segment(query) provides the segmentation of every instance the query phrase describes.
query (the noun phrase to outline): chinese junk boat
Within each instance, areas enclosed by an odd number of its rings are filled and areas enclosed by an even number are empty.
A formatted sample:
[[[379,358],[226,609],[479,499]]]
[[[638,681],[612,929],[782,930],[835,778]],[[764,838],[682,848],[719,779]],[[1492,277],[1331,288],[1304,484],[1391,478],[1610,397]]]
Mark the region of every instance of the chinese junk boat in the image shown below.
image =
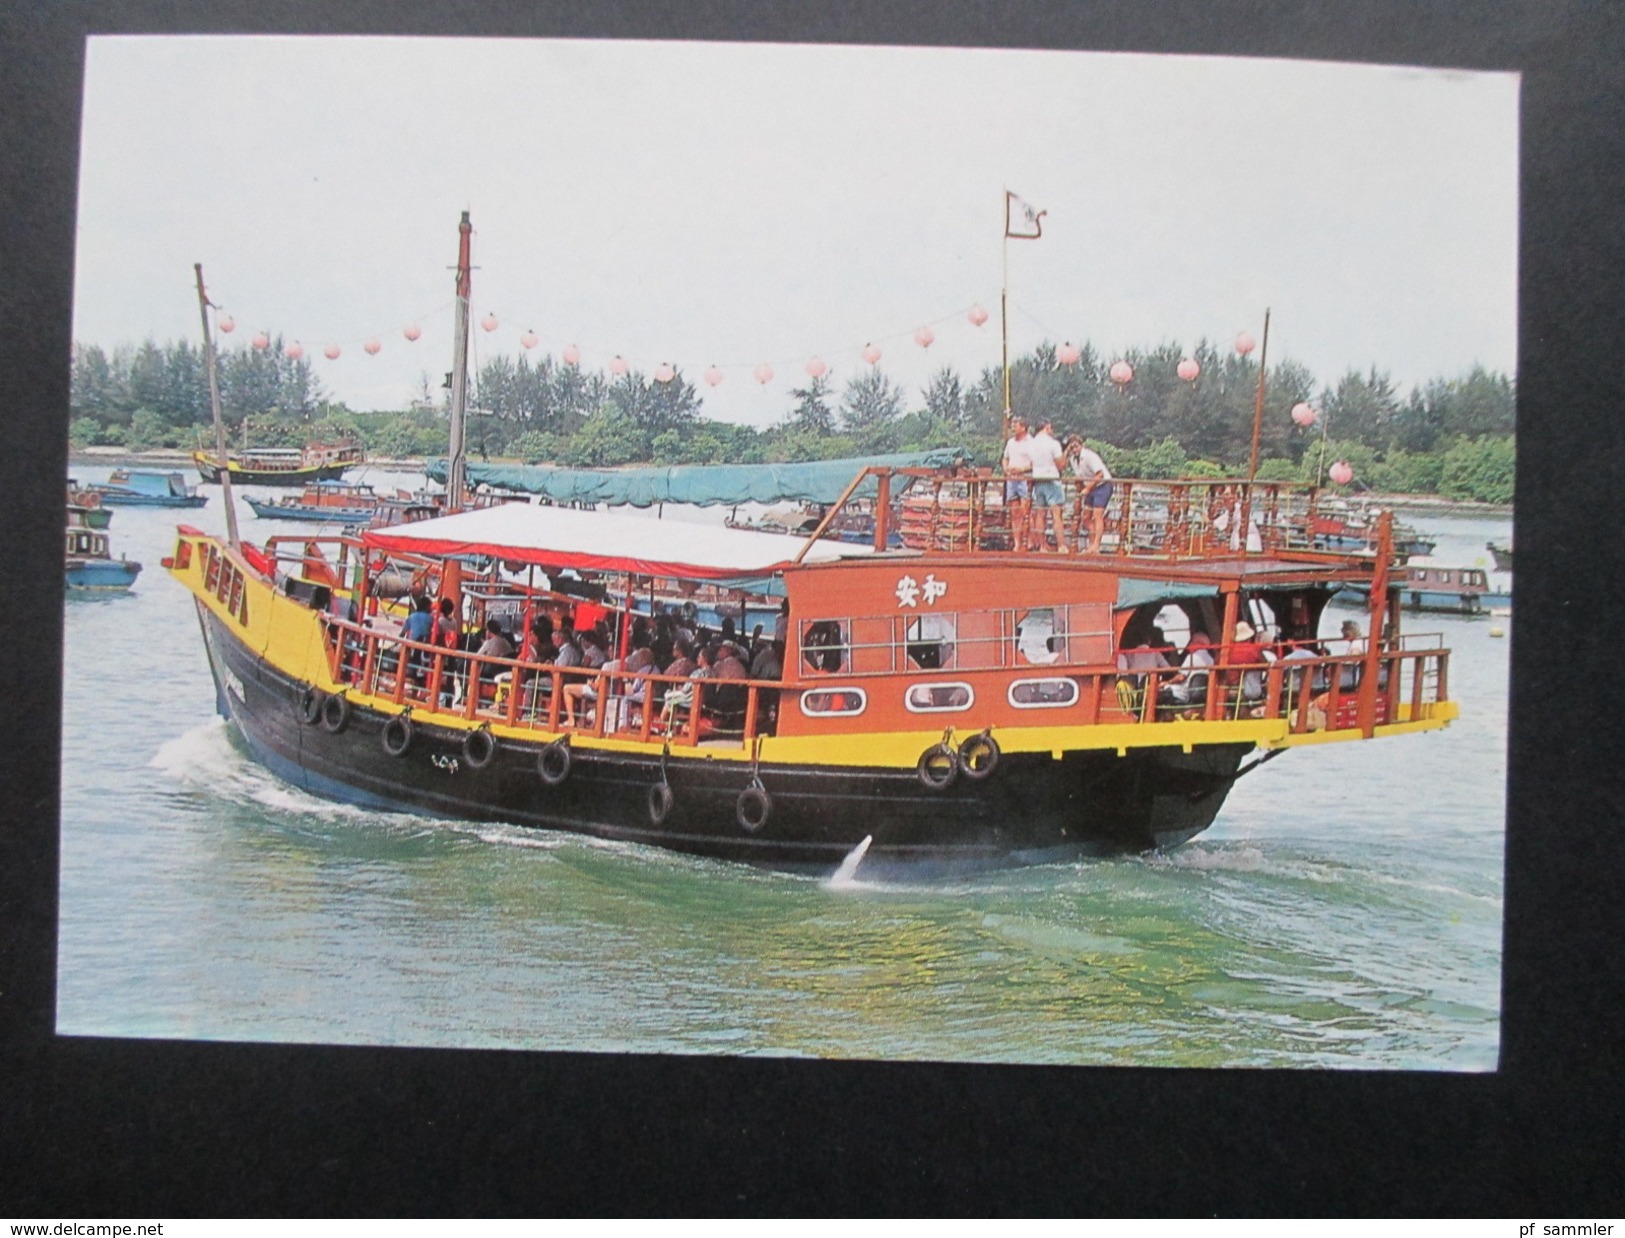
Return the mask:
[[[1002,478],[971,469],[868,467],[827,516],[856,501],[875,515],[874,542],[861,545],[515,502],[341,536],[272,538],[262,551],[182,527],[166,568],[194,595],[221,712],[238,728],[254,758],[308,791],[367,806],[562,830],[788,869],[829,872],[868,837],[866,867],[977,868],[1175,846],[1209,826],[1236,780],[1282,750],[1440,729],[1457,716],[1441,637],[1400,632],[1399,592],[1407,586],[1383,517],[1375,556],[1316,550],[1316,491],[1280,485],[1118,480],[1105,554],[999,550]],[[750,678],[693,679],[656,673],[636,657],[650,600],[702,587],[730,589],[743,606],[784,608],[781,664]],[[465,633],[503,616],[515,635],[545,614],[557,628],[597,626],[629,661],[589,670],[404,638],[401,618],[415,597],[448,600]],[[1369,590],[1368,643],[1319,642],[1321,614],[1333,593],[1351,584]],[[1236,548],[1212,516],[1240,496],[1263,549]],[[1162,630],[1191,633],[1183,669],[1154,652]],[[956,505],[948,535],[932,536],[928,509],[947,493]],[[371,583],[382,572],[409,579],[404,597],[380,599]],[[887,548],[906,508],[916,545]]]
[[[358,443],[346,441],[337,443],[309,443],[300,449],[260,448],[228,453],[226,467],[222,468],[217,454],[201,450],[193,451],[193,458],[203,482],[218,483],[225,474],[235,484],[286,486],[304,486],[315,482],[340,480],[347,470],[365,463],[365,451]]]

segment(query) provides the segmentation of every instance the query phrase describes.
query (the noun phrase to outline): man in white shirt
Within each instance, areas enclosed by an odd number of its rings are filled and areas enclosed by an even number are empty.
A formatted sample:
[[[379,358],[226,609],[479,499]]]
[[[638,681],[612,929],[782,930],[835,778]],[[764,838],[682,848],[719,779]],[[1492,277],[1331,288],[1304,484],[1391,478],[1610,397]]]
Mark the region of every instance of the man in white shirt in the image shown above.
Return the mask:
[[[1030,439],[1029,456],[1032,467],[1032,505],[1036,515],[1033,537],[1038,550],[1046,549],[1044,512],[1048,512],[1057,552],[1068,553],[1071,549],[1065,537],[1062,522],[1064,494],[1060,481],[1060,467],[1065,455],[1063,447],[1053,436],[1053,424],[1047,418],[1041,425],[1038,433]]]
[[[1074,476],[1085,481],[1082,497],[1090,522],[1090,542],[1079,549],[1099,552],[1103,538],[1105,514],[1113,493],[1112,475],[1099,454],[1088,447],[1080,435],[1073,435],[1067,440],[1066,455],[1071,460]]]
[[[1026,420],[1019,416],[1012,416],[1009,421],[1011,436],[1005,445],[1003,456],[1003,470],[1006,477],[1006,503],[1010,511],[1013,549],[1019,552],[1027,548],[1032,473],[1031,438]]]

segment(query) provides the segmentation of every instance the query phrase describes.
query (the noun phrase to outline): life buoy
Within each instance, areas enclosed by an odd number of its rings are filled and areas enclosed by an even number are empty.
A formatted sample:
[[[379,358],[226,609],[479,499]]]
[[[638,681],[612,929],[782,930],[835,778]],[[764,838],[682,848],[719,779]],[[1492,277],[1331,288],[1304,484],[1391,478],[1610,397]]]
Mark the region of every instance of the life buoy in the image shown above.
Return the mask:
[[[414,733],[414,727],[408,715],[403,713],[387,720],[381,732],[381,740],[384,751],[391,756],[398,757],[405,754],[411,745]]]
[[[321,708],[321,726],[327,731],[334,734],[342,732],[347,725],[350,717],[351,707],[346,697],[339,695],[329,695],[323,702]]]
[[[984,732],[967,738],[958,750],[958,764],[960,771],[973,780],[985,779],[991,776],[999,763],[1001,751],[997,743],[989,733]]]
[[[741,792],[736,802],[736,820],[741,828],[750,833],[756,833],[766,825],[771,816],[772,808],[772,800],[767,790],[758,783],[753,783]]]
[[[537,760],[538,773],[543,783],[550,787],[559,785],[569,776],[572,762],[572,757],[568,739],[564,738],[549,743],[540,750]]]
[[[927,749],[921,756],[917,765],[917,774],[922,785],[931,791],[942,791],[952,784],[959,770],[958,756],[947,744],[943,743]]]
[[[314,725],[321,719],[323,710],[323,697],[314,686],[307,686],[299,699],[298,708],[301,719],[306,725]]]
[[[485,726],[466,734],[462,743],[462,754],[464,762],[469,768],[477,770],[482,769],[489,765],[495,756],[498,746],[498,740]]]
[[[663,781],[650,786],[648,793],[648,813],[652,824],[658,827],[663,824],[670,812],[674,802],[674,796],[670,785]]]

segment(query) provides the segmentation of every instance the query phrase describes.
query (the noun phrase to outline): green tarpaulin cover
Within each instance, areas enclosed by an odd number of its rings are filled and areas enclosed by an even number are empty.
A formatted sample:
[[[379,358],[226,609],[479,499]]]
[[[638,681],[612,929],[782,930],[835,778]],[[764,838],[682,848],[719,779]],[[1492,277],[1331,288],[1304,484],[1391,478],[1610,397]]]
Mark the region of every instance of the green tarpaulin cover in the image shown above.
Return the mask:
[[[645,507],[666,503],[706,506],[791,501],[829,504],[835,502],[864,467],[944,467],[971,460],[965,449],[941,449],[924,452],[790,464],[728,465],[695,465],[605,470],[583,470],[543,466],[468,463],[467,484],[542,495],[558,504],[583,503]],[[426,472],[431,480],[444,483],[447,475],[446,460],[430,461]],[[857,491],[857,497],[873,497],[876,488],[872,479]]]
[[[1177,582],[1130,578],[1119,579],[1117,599],[1114,610],[1132,609],[1153,601],[1217,594],[1219,590],[1217,583]]]

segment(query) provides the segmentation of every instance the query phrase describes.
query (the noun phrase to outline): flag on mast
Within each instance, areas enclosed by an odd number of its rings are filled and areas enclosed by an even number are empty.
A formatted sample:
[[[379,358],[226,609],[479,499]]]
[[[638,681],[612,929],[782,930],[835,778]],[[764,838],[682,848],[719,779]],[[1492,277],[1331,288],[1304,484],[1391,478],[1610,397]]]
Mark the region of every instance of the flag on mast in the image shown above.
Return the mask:
[[[1042,218],[1048,211],[1036,209],[1019,196],[1006,190],[1006,225],[1005,236],[1009,239],[1037,239],[1041,238]]]

